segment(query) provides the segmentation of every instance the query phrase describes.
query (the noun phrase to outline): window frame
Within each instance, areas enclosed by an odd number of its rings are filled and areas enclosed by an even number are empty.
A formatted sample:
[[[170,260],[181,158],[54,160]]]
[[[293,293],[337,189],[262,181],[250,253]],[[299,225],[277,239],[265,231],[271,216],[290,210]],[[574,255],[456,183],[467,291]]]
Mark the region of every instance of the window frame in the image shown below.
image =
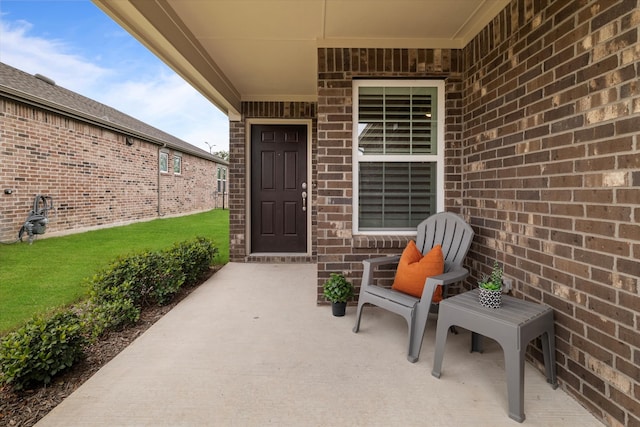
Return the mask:
[[[222,194],[226,193],[227,187],[226,183],[227,181],[227,167],[222,165],[218,165],[220,166],[217,166],[216,187],[216,192],[218,193],[222,193]]]
[[[378,230],[360,230],[359,221],[359,198],[360,164],[370,162],[436,162],[436,212],[444,211],[444,195],[445,191],[444,174],[445,167],[444,142],[444,126],[446,118],[445,103],[445,80],[426,79],[422,80],[382,80],[354,79],[352,89],[352,100],[353,104],[352,115],[352,173],[353,179],[352,230],[354,235],[415,235],[415,230],[411,230],[396,228],[386,228]],[[359,137],[358,133],[359,113],[359,90],[364,87],[423,87],[436,88],[437,93],[436,98],[437,111],[436,134],[436,154],[371,154],[367,155],[359,153]]]
[[[169,160],[169,153],[164,151],[160,151],[159,156],[159,169],[160,173],[164,173],[168,174],[169,172],[168,164]],[[163,165],[163,157],[165,161]]]
[[[174,154],[173,157],[173,173],[176,175],[181,175],[182,173],[182,156],[178,154]],[[176,170],[176,165],[178,166],[178,170]]]

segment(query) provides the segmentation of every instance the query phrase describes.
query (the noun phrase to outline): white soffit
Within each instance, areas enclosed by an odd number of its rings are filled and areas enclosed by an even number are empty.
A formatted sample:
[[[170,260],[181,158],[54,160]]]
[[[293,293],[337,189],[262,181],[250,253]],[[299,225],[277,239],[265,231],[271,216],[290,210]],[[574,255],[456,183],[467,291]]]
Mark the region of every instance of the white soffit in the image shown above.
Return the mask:
[[[181,0],[93,0],[105,11],[226,112],[241,100],[315,101],[317,97],[317,47],[434,48],[462,48],[508,4],[508,0]],[[189,41],[189,50],[193,49],[198,55],[184,56],[185,39]]]

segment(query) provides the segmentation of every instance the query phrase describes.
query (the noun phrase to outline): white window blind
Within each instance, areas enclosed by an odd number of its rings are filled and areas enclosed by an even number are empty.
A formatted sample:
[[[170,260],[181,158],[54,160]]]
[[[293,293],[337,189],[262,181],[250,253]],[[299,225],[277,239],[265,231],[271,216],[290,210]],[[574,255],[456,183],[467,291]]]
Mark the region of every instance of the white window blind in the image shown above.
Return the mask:
[[[359,189],[360,202],[359,217],[360,228],[373,230],[381,228],[403,229],[408,227],[413,228],[436,209],[435,176],[436,169],[434,163],[428,162],[365,162],[360,164]]]
[[[415,231],[416,225],[430,215],[442,209],[443,199],[443,167],[442,144],[443,117],[439,112],[443,110],[443,83],[439,81],[362,81],[354,82],[354,123],[358,124],[354,132],[354,182],[354,232]]]

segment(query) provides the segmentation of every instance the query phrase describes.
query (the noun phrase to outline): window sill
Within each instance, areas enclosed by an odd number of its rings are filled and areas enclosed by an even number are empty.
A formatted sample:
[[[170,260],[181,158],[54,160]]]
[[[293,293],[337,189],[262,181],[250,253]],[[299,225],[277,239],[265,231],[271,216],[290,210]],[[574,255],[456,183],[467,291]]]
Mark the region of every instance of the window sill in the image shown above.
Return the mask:
[[[371,249],[404,249],[409,241],[416,238],[415,236],[407,235],[354,235],[352,239],[352,248]]]

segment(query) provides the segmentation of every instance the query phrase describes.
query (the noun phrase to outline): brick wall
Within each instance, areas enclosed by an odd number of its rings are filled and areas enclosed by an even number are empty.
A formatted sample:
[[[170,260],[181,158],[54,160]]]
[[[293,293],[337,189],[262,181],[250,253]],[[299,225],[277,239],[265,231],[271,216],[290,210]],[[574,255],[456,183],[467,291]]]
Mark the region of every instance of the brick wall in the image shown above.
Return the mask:
[[[0,98],[0,165],[0,241],[13,241],[33,206],[34,195],[39,194],[53,196],[55,211],[50,213],[50,222],[45,237],[54,233],[64,233],[154,218],[158,216],[158,146],[134,138],[132,147],[126,144],[124,136],[92,125],[4,98]],[[179,176],[168,174],[160,178],[161,214],[171,215],[214,208],[213,198],[215,163],[182,153],[183,173]],[[4,189],[11,189],[13,194],[5,194]]]
[[[253,119],[259,122],[260,119],[312,119],[312,141],[309,141],[312,159],[311,172],[313,178],[316,174],[316,108],[315,103],[301,102],[242,102],[242,120],[235,122],[230,122],[230,153],[229,178],[230,243],[230,261],[240,262],[249,261],[276,262],[314,262],[316,251],[316,203],[315,190],[311,190],[311,199],[308,203],[311,207],[312,229],[312,252],[310,256],[281,257],[277,256],[262,257],[248,256],[247,252],[246,231],[247,218],[246,211],[248,200],[246,190],[249,162],[246,144],[248,120]]]
[[[247,156],[245,144],[246,133],[244,120],[235,122],[230,122],[229,137],[229,203],[230,250],[229,257],[231,262],[243,262],[246,256],[246,223],[247,219],[246,212],[247,195],[246,190],[247,179],[246,175],[247,165]]]
[[[209,210],[217,206],[222,207],[217,191],[217,164],[206,159],[193,156],[174,150],[166,150],[169,154],[169,161],[170,165],[168,173],[162,173],[160,177],[160,215],[176,215],[188,212]],[[180,174],[173,174],[173,158],[176,154],[182,158],[182,169]]]
[[[555,309],[558,372],[563,386],[607,425],[640,425],[640,298],[639,291],[640,261],[640,84],[639,3],[635,0],[613,1],[514,1],[465,48],[463,168],[464,214],[471,218],[476,234],[470,257],[474,280],[496,260],[504,264],[505,274],[514,278],[516,296],[550,305]],[[541,361],[539,350],[532,353]]]
[[[391,253],[396,254],[404,248],[409,238],[405,236],[352,236],[352,78],[446,78],[445,173],[445,208],[458,213],[462,205],[461,157],[462,143],[462,52],[458,50],[440,49],[397,49],[319,48],[318,53],[318,172],[317,176],[318,196],[317,200],[318,224],[318,301],[323,301],[322,286],[331,272],[343,272],[359,289],[362,272],[362,259]]]

